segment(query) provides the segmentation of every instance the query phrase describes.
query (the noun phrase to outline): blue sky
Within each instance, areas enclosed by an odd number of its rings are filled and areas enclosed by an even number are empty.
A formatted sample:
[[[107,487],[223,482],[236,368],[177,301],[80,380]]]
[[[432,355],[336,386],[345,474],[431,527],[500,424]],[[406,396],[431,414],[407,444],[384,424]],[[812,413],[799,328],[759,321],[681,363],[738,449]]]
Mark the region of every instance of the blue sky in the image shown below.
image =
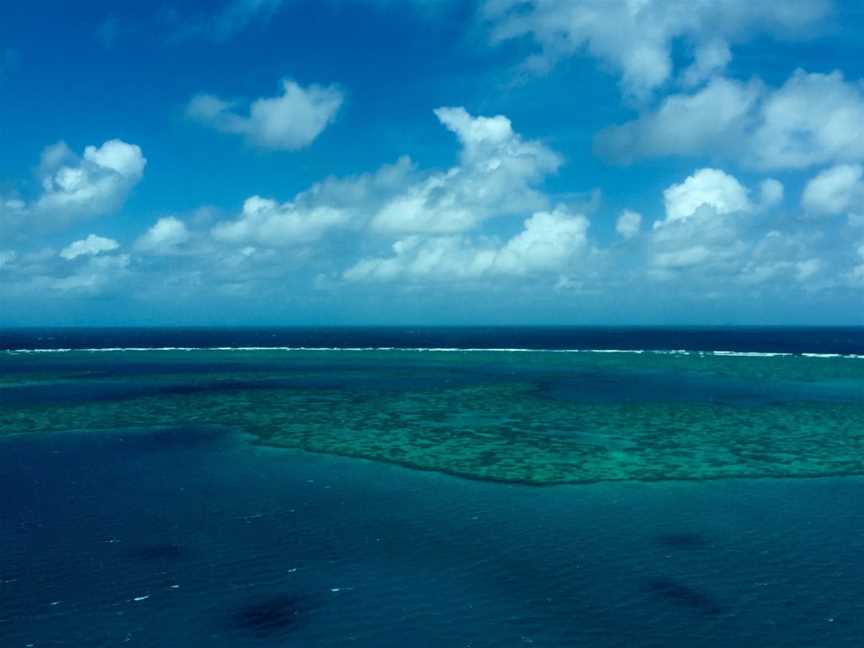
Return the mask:
[[[731,0],[476,0],[229,0],[217,2],[9,4],[0,24],[0,324],[178,324],[529,323],[864,324],[864,62],[860,36],[864,13],[854,1],[806,0],[786,4]]]

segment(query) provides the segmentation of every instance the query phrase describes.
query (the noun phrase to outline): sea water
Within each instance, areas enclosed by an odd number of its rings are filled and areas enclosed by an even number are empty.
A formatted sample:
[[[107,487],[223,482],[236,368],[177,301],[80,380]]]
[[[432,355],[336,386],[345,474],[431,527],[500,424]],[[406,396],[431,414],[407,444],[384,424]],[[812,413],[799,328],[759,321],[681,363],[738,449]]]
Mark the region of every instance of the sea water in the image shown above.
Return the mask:
[[[27,353],[34,348],[140,348],[120,332],[64,332],[3,338],[15,351],[0,356],[0,634],[2,646],[405,646],[858,646],[864,633],[864,527],[861,411],[864,407],[864,368],[858,331],[777,332],[773,347],[741,348],[717,333],[713,347],[682,353],[568,353],[481,351],[296,351],[295,347],[335,346],[295,337],[281,349],[202,351],[201,346],[262,346],[261,340],[284,332],[242,331],[246,345],[218,330],[212,344],[160,336],[158,346],[198,350]],[[423,347],[450,348],[456,335],[478,349],[477,331],[455,330]],[[555,343],[542,331],[544,346],[575,351],[596,345]],[[400,347],[379,330],[373,347]],[[485,346],[518,347],[500,333]],[[367,349],[347,333],[341,346]]]

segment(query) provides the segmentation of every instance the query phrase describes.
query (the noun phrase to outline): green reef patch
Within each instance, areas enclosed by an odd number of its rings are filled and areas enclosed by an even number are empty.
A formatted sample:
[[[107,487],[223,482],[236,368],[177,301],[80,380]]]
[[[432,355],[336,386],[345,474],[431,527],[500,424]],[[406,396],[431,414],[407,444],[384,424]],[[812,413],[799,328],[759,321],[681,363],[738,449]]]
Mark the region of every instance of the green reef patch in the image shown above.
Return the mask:
[[[7,373],[0,391],[0,432],[31,433],[165,426],[225,426],[251,434],[261,444],[389,462],[477,479],[540,485],[615,480],[694,480],[739,477],[804,477],[864,473],[864,360],[843,358],[682,356],[651,354],[433,353],[267,352],[238,357],[201,351],[182,356],[169,354],[99,354],[54,362],[40,358],[30,371],[22,360],[1,360],[18,372]]]

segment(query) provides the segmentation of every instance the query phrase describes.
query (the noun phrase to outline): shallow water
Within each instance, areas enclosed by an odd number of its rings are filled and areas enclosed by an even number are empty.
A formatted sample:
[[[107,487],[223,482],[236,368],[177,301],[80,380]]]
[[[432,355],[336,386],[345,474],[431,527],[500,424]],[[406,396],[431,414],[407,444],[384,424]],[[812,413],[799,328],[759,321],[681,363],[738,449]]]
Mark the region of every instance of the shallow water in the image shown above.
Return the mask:
[[[543,488],[478,482],[372,462],[258,447],[239,435],[199,428],[72,433],[0,438],[0,488],[11,496],[0,501],[0,643],[4,646],[491,646],[859,646],[864,629],[864,481],[858,478],[600,484]]]
[[[743,356],[676,354],[505,352],[215,350],[151,351],[0,354],[0,434],[184,425],[223,426],[254,435],[258,443],[337,455],[366,458],[483,480],[541,485],[619,480],[711,479],[731,477],[793,477],[864,474],[864,359],[847,357]]]

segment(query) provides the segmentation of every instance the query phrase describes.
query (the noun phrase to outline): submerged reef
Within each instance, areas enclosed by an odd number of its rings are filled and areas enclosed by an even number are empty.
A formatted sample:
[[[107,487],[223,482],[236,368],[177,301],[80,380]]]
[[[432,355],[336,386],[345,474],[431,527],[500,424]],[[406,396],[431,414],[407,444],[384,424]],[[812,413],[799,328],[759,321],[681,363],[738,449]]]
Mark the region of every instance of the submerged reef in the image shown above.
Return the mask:
[[[798,477],[864,473],[864,359],[775,357],[720,357],[620,354],[365,353],[327,352],[247,354],[228,367],[218,353],[202,351],[183,356],[149,353],[130,359],[128,354],[98,354],[72,361],[39,360],[28,373],[18,359],[19,381],[7,380],[0,393],[0,433],[38,433],[77,429],[97,430],[138,427],[191,427],[205,443],[207,426],[227,427],[249,433],[260,444],[383,461],[477,479],[541,485],[612,480],[683,480],[740,477]],[[52,398],[59,384],[66,385],[63,398]],[[181,443],[171,432],[165,440]]]

